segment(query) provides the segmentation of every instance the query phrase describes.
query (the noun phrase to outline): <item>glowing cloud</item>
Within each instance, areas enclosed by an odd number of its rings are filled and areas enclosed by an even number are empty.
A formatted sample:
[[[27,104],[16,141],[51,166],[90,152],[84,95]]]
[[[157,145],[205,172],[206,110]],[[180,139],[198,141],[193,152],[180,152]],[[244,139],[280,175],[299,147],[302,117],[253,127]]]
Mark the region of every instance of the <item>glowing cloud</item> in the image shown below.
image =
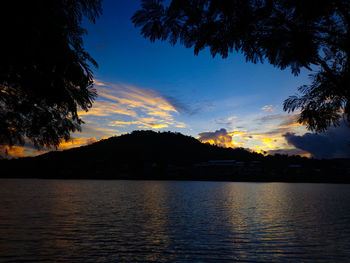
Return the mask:
[[[224,147],[229,147],[234,148],[239,147],[239,144],[235,143],[235,142],[232,137],[233,134],[226,131],[227,130],[223,128],[214,132],[206,132],[200,133],[198,138],[197,139],[204,143],[208,143],[219,146]]]
[[[91,144],[105,138],[86,137],[73,137],[72,139],[66,142],[63,142],[60,144],[58,149],[61,150],[69,149]]]
[[[25,156],[23,149],[23,147],[19,146],[13,146],[4,145],[0,146],[0,157],[5,158],[16,158]]]
[[[110,116],[114,114],[124,115],[129,116],[136,117],[136,112],[132,109],[124,107],[121,105],[112,102],[104,101],[96,101],[91,109],[87,112],[83,111],[79,111],[78,114],[81,116],[96,116],[101,117],[106,116]]]
[[[204,132],[200,133],[198,138],[200,141],[224,147],[233,147],[231,148],[239,147],[248,148],[256,152],[261,153],[273,154],[276,153],[297,154],[303,156],[311,156],[308,152],[299,150],[297,149],[287,142],[285,134],[289,132],[304,134],[306,131],[304,126],[300,125],[297,121],[297,115],[290,115],[274,114],[272,115],[263,116],[255,120],[255,126],[248,129],[243,129],[243,127],[236,128],[232,131],[228,131],[223,128],[214,132]],[[219,123],[223,125],[231,126],[231,122],[227,125],[227,119],[224,119]],[[236,117],[235,120],[239,121]]]
[[[77,115],[81,116],[84,122],[81,133],[76,133],[72,134],[72,139],[59,145],[58,150],[62,150],[82,146],[110,136],[117,135],[137,129],[186,128],[186,123],[176,120],[180,110],[185,106],[175,100],[171,101],[156,91],[144,88],[121,84],[113,84],[98,80],[94,81],[98,96],[96,100],[88,111],[79,110]],[[5,156],[5,158],[17,157],[38,155],[55,149],[50,148],[38,150],[29,142],[23,146],[3,147],[0,150],[0,156]]]
[[[111,84],[96,80],[95,83],[99,96],[90,111],[86,112],[80,110],[79,114],[84,117],[84,120],[93,120],[101,126],[114,127],[120,127],[120,128],[132,126],[133,129],[137,128],[158,129],[169,127],[173,127],[182,128],[186,127],[185,123],[174,120],[176,115],[180,114],[176,105],[154,90],[127,85],[119,84]]]

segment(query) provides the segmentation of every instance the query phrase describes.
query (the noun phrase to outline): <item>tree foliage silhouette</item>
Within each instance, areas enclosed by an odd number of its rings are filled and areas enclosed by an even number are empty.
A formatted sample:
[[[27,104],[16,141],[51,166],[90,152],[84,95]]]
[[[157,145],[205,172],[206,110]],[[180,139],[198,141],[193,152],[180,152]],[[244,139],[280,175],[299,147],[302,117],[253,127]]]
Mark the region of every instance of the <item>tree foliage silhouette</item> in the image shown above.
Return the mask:
[[[305,68],[311,71],[312,84],[299,87],[300,95],[292,96],[284,101],[284,111],[302,110],[298,121],[307,125],[309,129],[316,131],[325,131],[329,125],[338,125],[343,113],[350,119],[350,106],[349,102],[350,94],[349,82],[350,76],[348,59],[350,46],[350,0],[327,0],[323,1],[309,0],[212,0],[173,0],[167,5],[167,1],[157,0],[142,0],[142,8],[136,12],[132,18],[136,27],[141,27],[141,32],[144,37],[149,38],[152,42],[158,39],[163,41],[168,40],[173,45],[179,42],[188,48],[193,47],[195,55],[208,46],[213,57],[218,54],[225,58],[229,53],[234,51],[243,53],[247,61],[255,63],[266,61],[281,69],[289,67],[294,75],[298,75],[301,69]]]
[[[90,66],[98,66],[94,59],[84,50],[82,36],[87,32],[80,26],[84,17],[93,22],[102,13],[101,0],[44,0],[22,1],[11,0],[2,5],[2,40],[0,74],[0,144],[23,144],[26,139],[31,140],[36,147],[49,146],[58,146],[61,141],[70,139],[70,133],[81,129],[82,120],[78,117],[78,109],[89,110],[96,94],[93,85],[93,76]]]

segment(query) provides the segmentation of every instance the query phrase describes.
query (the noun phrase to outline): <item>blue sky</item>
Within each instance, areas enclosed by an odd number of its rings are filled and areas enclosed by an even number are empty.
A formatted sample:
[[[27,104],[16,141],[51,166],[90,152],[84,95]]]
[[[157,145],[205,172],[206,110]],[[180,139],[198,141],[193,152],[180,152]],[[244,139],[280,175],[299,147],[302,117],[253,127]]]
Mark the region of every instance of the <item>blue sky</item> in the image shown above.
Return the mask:
[[[93,24],[85,21],[84,26],[88,32],[84,39],[85,48],[100,65],[94,72],[96,86],[99,96],[90,112],[81,114],[86,123],[82,132],[75,137],[93,137],[97,139],[129,132],[135,129],[147,129],[176,131],[199,138],[202,133],[211,132],[216,143],[220,145],[220,139],[216,138],[215,132],[224,129],[228,135],[244,133],[246,139],[237,135],[230,146],[239,146],[259,150],[274,150],[278,148],[294,148],[287,145],[281,134],[273,134],[280,141],[272,146],[262,142],[264,133],[275,131],[283,121],[294,119],[294,122],[280,130],[286,132],[305,133],[305,128],[295,124],[296,118],[282,111],[283,100],[296,92],[298,86],[308,83],[307,72],[303,72],[297,77],[293,76],[289,69],[282,71],[266,63],[262,64],[247,63],[241,54],[232,53],[225,60],[218,56],[213,58],[207,49],[201,52],[196,57],[192,50],[178,44],[173,46],[166,42],[157,41],[153,43],[141,36],[139,28],[135,28],[130,18],[140,7],[140,1],[122,1],[104,0],[103,5],[103,15]],[[149,103],[153,96],[160,104],[163,98],[173,109],[158,115],[141,103]],[[136,94],[147,97],[148,100],[134,104],[130,100],[137,98]],[[257,141],[249,141],[250,137],[260,135],[260,146],[255,148]],[[119,101],[116,97],[122,97],[130,101]],[[121,112],[121,109],[129,109],[129,113]],[[118,108],[113,110],[114,105]]]
[[[173,46],[166,42],[157,41],[153,43],[141,36],[139,28],[135,28],[130,18],[140,7],[140,0],[123,1],[103,0],[103,13],[94,25],[86,20],[82,25],[89,32],[84,38],[84,47],[98,63],[99,67],[93,70],[99,96],[89,112],[80,112],[85,124],[81,133],[74,134],[75,139],[67,144],[62,144],[61,148],[72,147],[114,135],[119,135],[137,129],[148,129],[164,131],[175,131],[201,139],[208,142],[228,147],[245,147],[259,152],[264,151],[273,152],[281,149],[291,153],[308,154],[306,152],[296,148],[288,143],[284,136],[288,132],[302,136],[306,131],[305,127],[297,124],[295,115],[283,112],[282,107],[283,100],[297,92],[298,87],[308,82],[307,72],[303,72],[296,78],[289,69],[282,71],[267,63],[261,64],[247,63],[241,54],[232,53],[225,60],[218,56],[213,58],[206,49],[195,56],[192,50],[178,44]]]
[[[151,42],[140,35],[140,29],[135,28],[130,18],[141,6],[141,0],[120,1],[116,0],[103,0],[103,14],[94,24],[86,20],[82,22],[88,33],[84,38],[84,48],[99,64],[99,68],[93,68],[96,89],[99,94],[89,112],[79,111],[78,113],[85,123],[82,127],[82,132],[73,133],[71,141],[60,143],[59,150],[90,144],[98,140],[131,132],[137,130],[173,131],[192,136],[202,141],[225,147],[243,147],[257,152],[271,154],[277,153],[325,158],[350,157],[350,151],[348,145],[349,131],[344,120],[338,128],[331,127],[324,134],[314,134],[309,132],[306,127],[298,123],[298,112],[287,113],[282,110],[283,101],[289,96],[295,95],[299,86],[309,84],[308,74],[313,73],[306,70],[302,71],[296,78],[289,69],[283,70],[275,68],[268,63],[258,64],[247,63],[240,53],[231,53],[225,60],[218,56],[213,59],[208,50],[201,51],[197,57],[192,50],[178,44],[173,46],[168,42]],[[45,149],[38,151],[29,143],[23,147],[17,146],[3,148],[13,157],[35,155],[54,149]]]
[[[157,41],[153,43],[141,36],[139,29],[135,28],[130,19],[133,14],[140,6],[140,1],[135,0],[129,1],[122,1],[104,0],[103,5],[103,15],[98,19],[96,24],[87,23],[84,25],[89,32],[85,39],[85,47],[99,63],[99,68],[95,70],[95,78],[114,82],[118,82],[132,84],[140,87],[151,88],[166,95],[179,97],[185,100],[191,95],[191,103],[195,100],[218,100],[230,97],[245,96],[257,97],[254,104],[279,104],[299,86],[305,84],[306,74],[302,74],[297,78],[292,75],[289,70],[282,71],[273,67],[267,63],[263,64],[246,63],[242,55],[233,52],[226,60],[219,57],[213,59],[207,50],[202,51],[198,56],[194,56],[192,49],[187,49],[179,44],[172,46],[167,42]]]

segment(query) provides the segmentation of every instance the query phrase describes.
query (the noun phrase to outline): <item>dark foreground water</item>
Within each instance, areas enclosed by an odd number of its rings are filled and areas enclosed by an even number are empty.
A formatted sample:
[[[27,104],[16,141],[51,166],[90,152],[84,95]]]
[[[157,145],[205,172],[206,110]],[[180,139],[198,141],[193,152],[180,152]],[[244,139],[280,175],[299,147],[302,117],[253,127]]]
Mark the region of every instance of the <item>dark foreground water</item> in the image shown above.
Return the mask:
[[[270,183],[187,182],[183,181],[125,181],[5,180],[1,179],[0,184],[0,262],[235,262],[345,262],[350,260],[350,185]]]

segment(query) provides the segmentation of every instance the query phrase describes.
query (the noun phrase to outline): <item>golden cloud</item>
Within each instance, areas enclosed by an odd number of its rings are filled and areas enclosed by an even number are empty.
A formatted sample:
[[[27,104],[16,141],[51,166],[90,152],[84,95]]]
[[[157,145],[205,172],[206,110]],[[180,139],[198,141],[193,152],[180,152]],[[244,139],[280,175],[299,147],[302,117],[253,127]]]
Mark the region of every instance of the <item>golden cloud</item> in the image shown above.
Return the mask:
[[[25,155],[22,146],[13,146],[3,145],[1,146],[0,147],[0,156],[3,158],[15,158],[24,157]]]
[[[173,126],[182,128],[185,127],[185,124],[181,122],[176,122],[171,119],[167,120],[158,119],[151,117],[145,118],[139,118],[139,120],[131,121],[113,121],[109,123],[109,126],[116,126],[123,127],[133,125],[137,125],[138,128],[146,128],[158,129]]]
[[[29,156],[33,156],[46,153],[53,150],[56,150],[56,148],[45,148],[38,150],[28,141],[22,146],[17,145],[11,146],[6,145],[0,147],[0,156],[3,158],[16,158]],[[99,138],[93,137],[72,137],[70,140],[61,142],[57,149],[58,150],[65,150],[82,146],[91,144],[98,141],[102,139],[109,138],[107,137],[103,137]]]
[[[185,123],[181,122],[175,120],[175,114],[179,113],[175,106],[167,99],[157,92],[153,90],[127,85],[105,83],[96,79],[95,83],[99,96],[89,112],[79,111],[79,114],[85,118],[83,119],[100,118],[99,125],[103,125],[113,127],[126,127],[132,125],[138,128],[143,128],[158,129],[172,126],[173,127],[182,128],[186,127]]]
[[[199,134],[199,138],[198,136],[197,139],[204,143],[208,143],[222,147],[231,148],[242,147],[242,143],[238,142],[233,139],[234,132],[228,132],[223,128],[214,132],[203,132]]]
[[[306,131],[304,126],[297,122],[299,116],[295,115],[282,115],[276,114],[274,115],[267,115],[256,120],[260,127],[249,130],[243,130],[243,129],[232,131],[226,131],[225,129],[221,129],[214,132],[206,132],[200,133],[198,139],[204,142],[224,147],[233,147],[231,148],[239,147],[248,148],[259,153],[269,152],[274,153],[285,150],[286,153],[291,152],[304,156],[308,156],[308,153],[304,152],[297,153],[295,148],[291,149],[290,146],[283,135],[289,132],[297,132],[302,133]]]
[[[59,146],[58,149],[60,150],[64,150],[78,147],[91,144],[100,140],[103,139],[107,138],[108,137],[103,138],[87,137],[72,137],[70,140],[62,142]]]
[[[77,147],[91,143],[103,138],[123,133],[112,127],[127,127],[135,125],[129,129],[139,128],[140,129],[158,129],[170,127],[185,128],[186,124],[183,122],[175,120],[176,115],[179,114],[176,105],[154,90],[127,85],[119,84],[110,84],[96,79],[94,82],[99,96],[93,104],[89,111],[79,110],[78,113],[82,118],[85,123],[82,127],[82,134],[74,133],[72,139],[59,145],[58,150],[62,150]],[[29,142],[23,146],[3,147],[0,151],[0,156],[18,157],[41,154],[54,149],[48,149],[38,150]]]
[[[134,110],[112,102],[104,101],[96,101],[93,105],[93,106],[88,112],[84,111],[80,111],[77,113],[81,116],[96,116],[101,117],[106,116],[110,116],[113,114],[125,115],[127,116],[136,117],[137,114]]]

